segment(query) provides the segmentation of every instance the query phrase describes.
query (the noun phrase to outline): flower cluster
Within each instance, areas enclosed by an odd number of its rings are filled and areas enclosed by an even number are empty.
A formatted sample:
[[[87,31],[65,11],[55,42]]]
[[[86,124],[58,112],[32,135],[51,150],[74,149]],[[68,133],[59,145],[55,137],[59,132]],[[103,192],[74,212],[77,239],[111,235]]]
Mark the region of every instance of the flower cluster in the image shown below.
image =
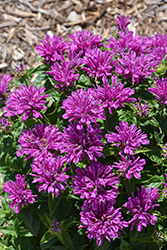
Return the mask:
[[[10,129],[11,125],[11,124],[7,119],[3,118],[0,117],[0,132],[4,131],[2,130],[6,130]]]
[[[138,104],[136,101],[136,104],[132,105],[135,107],[135,111],[138,116],[141,117],[144,115],[145,116],[147,116],[149,112],[149,105],[147,105],[147,101],[143,104],[142,105],[141,100],[142,99],[138,98]]]
[[[15,176],[16,182],[10,180],[10,182],[5,182],[2,189],[4,192],[9,193],[9,199],[13,200],[12,201],[10,207],[11,209],[15,208],[15,213],[17,213],[20,211],[21,207],[23,207],[28,203],[32,204],[35,200],[34,197],[36,197],[36,195],[33,195],[31,190],[27,189],[27,184],[25,180],[25,176],[23,175],[18,174]]]
[[[24,85],[19,88],[20,89],[15,90],[12,94],[10,94],[8,99],[6,103],[5,101],[6,107],[4,107],[4,109],[6,111],[5,115],[6,117],[15,116],[22,116],[23,114],[22,121],[28,120],[26,119],[31,118],[33,117],[36,118],[43,117],[40,112],[42,110],[46,110],[46,107],[43,106],[46,102],[45,98],[49,96],[50,95],[42,95],[46,89],[43,87],[39,89],[35,86],[28,86],[28,88]]]
[[[162,80],[158,79],[156,82],[156,83],[155,87],[148,88],[148,91],[156,96],[156,98],[159,102],[160,103],[164,105],[166,105],[167,103],[167,80],[166,78],[162,78]]]
[[[134,193],[132,193],[132,197],[129,197],[127,202],[123,205],[129,210],[128,212],[133,214],[134,215],[132,219],[128,222],[133,224],[131,226],[131,231],[136,223],[137,229],[137,231],[141,231],[143,227],[148,227],[146,226],[150,223],[149,222],[153,225],[154,225],[157,218],[154,214],[153,216],[152,209],[153,211],[154,207],[159,206],[159,204],[154,204],[155,200],[157,200],[159,196],[158,192],[158,188],[151,189],[153,188],[149,187],[147,189],[142,186],[141,191],[141,193],[139,193],[139,189],[137,187],[137,195],[135,198]]]

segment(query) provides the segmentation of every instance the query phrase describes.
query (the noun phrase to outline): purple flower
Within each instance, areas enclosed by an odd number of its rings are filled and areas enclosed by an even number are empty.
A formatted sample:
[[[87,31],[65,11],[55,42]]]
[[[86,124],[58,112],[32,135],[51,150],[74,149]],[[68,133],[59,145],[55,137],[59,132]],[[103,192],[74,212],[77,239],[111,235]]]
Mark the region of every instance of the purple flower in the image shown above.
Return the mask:
[[[132,101],[136,101],[136,99],[132,97],[129,96],[132,95],[136,92],[135,91],[128,87],[129,88],[124,88],[124,84],[123,84],[120,82],[117,83],[117,76],[115,75],[114,74],[111,78],[112,86],[110,86],[107,80],[107,78],[104,82],[104,88],[98,86],[98,88],[96,92],[96,97],[101,100],[102,100],[102,106],[103,108],[108,107],[109,112],[112,114],[112,109],[116,109],[120,106],[125,107],[124,103],[129,103]]]
[[[103,147],[105,144],[101,141],[102,137],[103,136],[98,134],[102,132],[98,127],[97,124],[87,126],[87,128],[83,127],[80,129],[76,128],[78,127],[78,123],[74,123],[76,124],[70,124],[68,128],[64,128],[64,132],[62,142],[60,145],[60,149],[61,153],[65,153],[67,154],[63,157],[69,162],[69,165],[72,161],[76,164],[79,160],[84,160],[88,159],[97,161],[96,157],[100,157],[104,155],[100,152],[103,151]]]
[[[112,203],[97,202],[96,205],[90,206],[83,206],[83,211],[80,213],[81,217],[81,222],[84,224],[81,226],[79,226],[79,228],[83,228],[83,227],[87,228],[88,238],[91,239],[97,239],[97,244],[98,246],[102,245],[102,236],[104,235],[105,238],[109,241],[118,237],[120,232],[123,228],[123,227],[127,227],[128,225],[125,221],[121,220],[123,219],[121,212],[120,213],[121,208],[119,208],[115,209],[112,204]]]
[[[164,190],[163,188],[164,196],[167,196],[167,183],[163,182],[162,184],[164,184],[165,188]],[[165,172],[166,180],[167,178],[167,174]]]
[[[12,94],[10,94],[8,99],[6,103],[5,101],[6,107],[4,107],[4,109],[7,113],[5,115],[6,117],[19,115],[19,116],[23,115],[22,120],[23,121],[28,120],[26,119],[34,117],[36,118],[43,117],[40,113],[41,110],[46,110],[46,107],[42,106],[47,102],[44,99],[50,95],[42,95],[46,89],[43,87],[39,89],[35,86],[29,86],[28,88],[24,85],[19,88],[20,89],[15,90]]]
[[[10,180],[10,182],[5,182],[2,189],[4,192],[9,193],[9,199],[13,200],[12,201],[10,207],[10,209],[13,209],[15,206],[15,213],[17,213],[19,212],[21,207],[23,207],[28,203],[32,204],[35,200],[34,197],[38,196],[36,195],[32,195],[32,191],[28,189],[27,188],[27,184],[25,181],[25,176],[23,175],[18,174],[15,176],[16,182]]]
[[[63,61],[61,66],[58,62],[55,62],[53,66],[51,66],[52,71],[46,71],[46,72],[54,77],[54,80],[58,83],[54,86],[59,90],[57,91],[68,91],[69,89],[74,87],[74,82],[79,79],[79,74],[75,74],[75,70],[72,68],[71,70],[72,64],[72,62]]]
[[[52,222],[52,226],[51,231],[57,234],[59,232],[61,232],[60,226],[61,226],[59,222],[56,222],[55,217]]]
[[[63,41],[63,38],[55,35],[54,34],[52,38],[47,34],[45,38],[45,40],[41,40],[42,45],[38,44],[37,43],[36,49],[41,57],[44,57],[46,62],[54,62],[61,59],[61,55],[69,48],[69,43],[67,41]]]
[[[156,98],[161,104],[166,105],[167,103],[167,80],[166,78],[162,78],[162,80],[158,79],[156,82],[156,83],[155,87],[148,88],[148,91],[156,96]]]
[[[10,129],[11,125],[11,124],[7,119],[3,118],[0,117],[0,132],[4,131],[2,130],[6,130]]]
[[[153,188],[149,187],[147,189],[142,186],[141,191],[141,193],[139,193],[139,189],[137,187],[137,196],[135,197],[133,192],[132,194],[132,198],[130,197],[128,198],[128,202],[127,202],[123,205],[128,209],[129,209],[128,213],[132,213],[133,214],[133,218],[128,222],[131,223],[132,221],[131,229],[131,231],[136,223],[137,227],[137,231],[141,231],[143,227],[148,227],[146,226],[150,223],[149,222],[153,225],[155,225],[155,220],[156,222],[157,218],[154,214],[153,216],[152,209],[153,211],[154,207],[159,206],[159,204],[154,204],[155,200],[157,200],[159,196],[158,192],[158,188],[151,189]]]
[[[127,26],[130,24],[130,21],[128,21],[130,18],[130,16],[123,17],[125,16],[121,15],[119,16],[117,16],[117,26],[118,30],[124,33],[126,33],[128,30]]]
[[[146,164],[146,160],[144,159],[140,159],[140,157],[138,157],[135,159],[133,155],[131,156],[132,160],[131,161],[130,156],[123,156],[120,152],[120,155],[122,159],[122,161],[116,162],[113,163],[116,164],[111,166],[117,168],[121,175],[125,175],[127,179],[131,179],[133,174],[136,179],[140,178],[141,176],[139,172],[143,170],[143,166]]]
[[[136,52],[133,51],[128,53],[127,54],[122,56],[122,60],[121,58],[118,58],[116,63],[115,64],[115,71],[117,74],[121,74],[124,78],[128,79],[132,79],[132,82],[138,84],[144,81],[146,77],[150,77],[152,76],[152,72],[153,72],[157,69],[153,66],[156,66],[157,64],[155,61],[154,62],[150,56],[150,55],[141,54],[140,56],[137,56]]]
[[[113,57],[113,55],[110,51],[106,51],[102,52],[100,49],[96,48],[92,50],[88,50],[82,60],[82,64],[83,62],[85,65],[85,66],[81,68],[86,71],[88,73],[90,77],[95,77],[95,79],[96,81],[98,77],[101,77],[103,81],[104,79],[104,75],[108,75],[107,76],[111,75],[111,70],[112,72],[113,67],[112,67],[115,62],[115,60],[112,61]],[[86,66],[88,67],[85,67]]]
[[[70,34],[69,36],[71,39],[72,46],[74,46],[75,50],[77,53],[81,51],[82,51],[82,55],[83,54],[88,50],[99,47],[103,45],[102,41],[102,37],[98,37],[98,35],[91,35],[90,31],[86,30],[82,31],[78,31],[74,33],[76,34]]]
[[[120,127],[116,126],[115,128],[119,134],[112,132],[110,134],[106,134],[105,137],[107,138],[107,142],[113,144],[112,146],[116,146],[120,148],[122,153],[133,155],[134,155],[134,150],[136,147],[139,151],[141,145],[145,145],[149,144],[149,140],[145,139],[147,138],[147,134],[142,133],[141,129],[138,129],[137,131],[137,127],[133,123],[129,128],[129,126],[128,122],[120,121],[119,126]]]
[[[135,107],[135,111],[137,114],[138,115],[141,117],[144,115],[145,116],[147,116],[149,111],[149,105],[147,105],[147,101],[143,104],[142,105],[141,100],[142,99],[138,98],[138,103],[134,104],[133,106]]]
[[[33,174],[29,174],[35,177],[37,177],[31,182],[34,183],[38,183],[40,184],[36,186],[39,187],[38,191],[41,192],[41,191],[45,193],[47,192],[50,193],[50,192],[55,194],[56,197],[58,197],[62,191],[66,189],[64,185],[68,185],[66,182],[66,180],[70,177],[66,174],[63,174],[70,168],[64,168],[66,169],[62,170],[64,162],[63,157],[58,157],[57,159],[50,157],[47,159],[44,158],[42,162],[41,163],[38,161],[37,160],[32,163],[31,165]]]
[[[22,62],[21,62],[19,66],[20,67],[14,67],[16,68],[15,72],[19,73],[16,75],[20,76],[24,75],[26,72],[26,66],[24,66]]]
[[[88,89],[87,91],[82,89],[78,89],[77,92],[72,92],[71,96],[64,100],[63,103],[62,109],[66,109],[66,113],[63,116],[64,119],[68,119],[70,118],[69,122],[75,121],[79,121],[79,124],[77,128],[79,129],[79,127],[82,128],[82,124],[87,124],[88,126],[91,122],[96,123],[96,119],[101,119],[105,120],[105,116],[103,114],[104,110],[102,106],[101,105],[100,106],[101,102],[93,96],[93,94],[92,89]]]
[[[59,149],[59,144],[61,141],[61,134],[56,126],[52,126],[47,124],[43,125],[44,124],[37,124],[36,123],[35,128],[24,131],[22,133],[19,140],[17,141],[21,144],[20,145],[21,148],[17,150],[16,155],[19,157],[23,155],[30,155],[25,160],[30,159],[28,158],[33,158],[41,162],[43,158],[46,158],[50,156],[54,157],[54,152]]]
[[[10,75],[6,74],[2,74],[4,75],[0,76],[0,101],[3,101],[1,100],[6,99],[8,94],[9,94],[9,90],[8,85],[7,83],[12,79]]]
[[[101,163],[97,162],[92,162],[91,165],[87,166],[86,169],[77,168],[76,171],[77,176],[76,174],[72,182],[73,182],[74,193],[76,194],[80,194],[80,198],[82,199],[86,198],[86,202],[91,203],[96,201],[94,200],[103,201],[108,201],[113,202],[117,198],[118,190],[118,185],[120,182],[119,177],[112,173],[113,168],[111,166],[107,165],[102,165]]]

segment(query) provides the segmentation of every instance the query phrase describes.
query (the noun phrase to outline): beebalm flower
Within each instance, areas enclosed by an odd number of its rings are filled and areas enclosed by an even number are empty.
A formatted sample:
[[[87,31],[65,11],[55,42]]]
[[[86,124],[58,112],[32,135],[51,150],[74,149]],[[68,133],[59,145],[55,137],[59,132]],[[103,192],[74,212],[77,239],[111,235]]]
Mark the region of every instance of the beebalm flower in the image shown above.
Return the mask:
[[[96,123],[96,119],[101,119],[105,120],[105,116],[103,115],[104,111],[103,107],[100,105],[101,101],[97,99],[93,96],[93,92],[92,89],[88,89],[87,91],[82,89],[78,89],[77,92],[72,92],[71,96],[67,96],[69,97],[63,101],[63,104],[61,108],[66,110],[66,112],[63,116],[64,119],[69,119],[69,122],[76,121],[80,122],[79,123],[78,128],[82,128],[82,124],[86,124],[88,125],[92,123],[90,122]]]
[[[155,86],[154,86],[150,88],[148,88],[148,91],[153,94],[154,94],[156,98],[161,104],[166,105],[167,103],[167,80],[166,78],[162,78],[162,80],[158,79],[156,82]]]
[[[115,75],[114,74],[111,78],[112,85],[109,85],[108,81],[109,80],[105,79],[104,84],[104,88],[98,86],[96,93],[96,98],[102,100],[102,106],[103,108],[108,107],[109,112],[112,114],[113,109],[118,109],[119,106],[124,107],[125,107],[124,103],[129,103],[135,101],[136,101],[136,99],[132,97],[129,97],[135,93],[135,91],[128,87],[129,88],[124,88],[124,84],[123,84],[120,82],[117,83],[117,76]]]
[[[7,98],[8,93],[9,95],[9,90],[8,85],[7,83],[12,79],[10,75],[6,74],[2,74],[4,75],[0,76],[0,101],[1,101]]]
[[[128,226],[127,222],[123,221],[122,213],[120,212],[121,208],[119,208],[115,209],[112,204],[113,203],[98,202],[92,206],[88,205],[87,206],[83,206],[83,211],[80,213],[81,217],[81,222],[84,224],[78,227],[81,228],[87,228],[88,238],[91,239],[96,239],[97,245],[100,246],[103,244],[102,239],[103,235],[109,241],[118,237],[123,228]]]
[[[74,194],[80,194],[80,198],[82,199],[86,199],[86,202],[91,203],[96,201],[94,200],[103,201],[114,201],[117,197],[119,185],[118,187],[119,182],[120,184],[119,176],[117,176],[113,173],[112,172],[113,168],[111,166],[107,165],[103,165],[99,162],[92,162],[91,165],[87,166],[84,170],[81,168],[77,168],[76,170],[76,174],[73,178],[73,185],[74,191],[73,189]]]
[[[46,89],[43,87],[39,89],[35,86],[28,86],[28,88],[24,85],[9,95],[8,101],[4,103],[7,105],[3,108],[6,112],[7,113],[3,115],[7,117],[12,116],[22,116],[23,114],[22,121],[28,120],[26,119],[31,118],[39,118],[39,117],[43,118],[43,117],[40,112],[42,110],[46,110],[46,106],[43,106],[47,101],[44,99],[50,95],[42,95]]]
[[[128,123],[129,122],[120,121],[119,126],[116,126],[115,128],[118,133],[110,132],[110,134],[106,134],[105,137],[107,138],[107,142],[113,144],[112,146],[116,146],[120,148],[121,152],[121,153],[125,154],[134,155],[134,150],[135,148],[139,150],[141,145],[145,145],[149,144],[149,140],[145,139],[147,138],[147,134],[142,133],[141,129],[137,129],[137,127],[133,123],[130,127]]]
[[[103,45],[102,41],[102,37],[99,37],[97,33],[97,35],[91,35],[90,31],[86,30],[82,31],[77,31],[73,34],[70,34],[69,36],[72,41],[71,42],[72,46],[74,46],[76,52],[79,53],[81,50],[83,55],[85,52],[89,49],[97,48]]]
[[[103,155],[101,152],[103,151],[103,147],[105,144],[101,141],[102,137],[103,136],[99,134],[103,131],[98,128],[97,123],[92,126],[90,125],[86,127],[87,128],[83,127],[80,129],[78,129],[78,123],[73,123],[75,124],[69,124],[69,128],[64,128],[64,131],[62,141],[60,144],[60,149],[61,153],[65,153],[67,154],[63,157],[69,162],[69,165],[72,161],[76,164],[80,160],[84,160],[88,159],[92,160],[97,161],[97,157],[102,157]]]
[[[133,176],[137,179],[141,177],[140,172],[141,171],[143,170],[143,166],[146,164],[146,160],[144,159],[140,159],[140,157],[137,157],[136,160],[132,154],[131,158],[130,156],[125,156],[120,153],[120,155],[122,159],[122,161],[116,162],[114,162],[112,166],[113,168],[117,168],[121,175],[125,176],[127,179],[131,179]]]
[[[150,223],[153,225],[155,225],[155,220],[156,222],[157,218],[155,215],[153,215],[152,209],[153,211],[154,207],[159,206],[159,204],[154,204],[155,202],[155,200],[157,200],[159,196],[158,192],[158,188],[151,189],[153,188],[149,187],[147,189],[142,186],[141,188],[141,192],[140,194],[138,187],[137,190],[137,195],[135,198],[134,193],[132,193],[132,197],[129,197],[127,202],[123,205],[128,209],[129,209],[128,213],[132,213],[133,214],[133,218],[129,221],[129,224],[132,223],[131,227],[131,231],[136,223],[137,229],[137,231],[141,231],[143,227],[148,227],[146,226]]]
[[[60,226],[61,228],[61,226],[59,222],[56,222],[55,217],[52,222],[52,226],[51,231],[57,234],[59,232],[61,232]]]
[[[15,176],[16,182],[10,180],[10,182],[5,182],[2,189],[4,192],[9,193],[9,199],[13,200],[12,201],[10,205],[10,209],[16,208],[14,209],[15,213],[17,213],[19,212],[21,207],[23,207],[28,203],[32,204],[35,200],[34,197],[38,196],[37,195],[33,195],[31,190],[27,189],[27,184],[25,180],[25,175],[22,175],[18,174]]]
[[[96,81],[98,77],[101,77],[103,81],[104,77],[104,75],[109,76],[113,73],[110,72],[113,70],[113,65],[115,62],[115,60],[112,61],[113,57],[113,54],[109,51],[102,51],[98,48],[94,48],[96,49],[88,50],[85,54],[85,55],[82,60],[82,64],[83,63],[86,65],[81,69],[87,72],[88,72],[90,77],[95,77],[95,79]]]
[[[165,187],[165,189],[163,189],[164,195],[165,196],[167,196],[167,183],[163,182],[163,184]],[[167,178],[167,174],[165,172],[166,180]]]
[[[11,128],[11,124],[8,120],[3,117],[2,119],[0,116],[0,132],[4,131],[2,130],[7,130]]]
[[[132,22],[128,21],[130,18],[130,16],[128,16],[124,17],[123,15],[119,15],[118,17],[117,15],[117,20],[116,20],[117,22],[117,26],[118,30],[124,33],[126,33],[128,30],[127,26]]]
[[[18,141],[20,144],[20,149],[17,150],[16,155],[19,157],[23,155],[29,155],[25,160],[30,159],[28,158],[33,158],[39,161],[40,162],[45,158],[46,158],[50,156],[54,157],[54,152],[59,149],[59,144],[61,140],[61,133],[58,128],[55,127],[57,126],[52,126],[47,124],[43,125],[44,124],[36,124],[34,128],[28,130],[22,131],[22,133],[19,140]]]
[[[37,185],[39,193],[40,192],[49,193],[54,193],[56,197],[58,197],[62,191],[66,189],[64,185],[68,186],[67,182],[66,181],[69,177],[70,176],[64,173],[70,168],[64,168],[66,169],[62,170],[64,162],[63,157],[58,157],[57,159],[50,157],[47,159],[44,158],[42,162],[36,161],[38,160],[34,161],[31,165],[33,173],[30,173],[30,175],[35,177],[35,179],[31,182],[34,183],[40,183]]]
[[[149,112],[149,105],[147,105],[147,101],[143,104],[142,105],[141,100],[142,99],[138,98],[138,103],[136,102],[137,103],[132,105],[135,107],[135,111],[137,114],[138,115],[141,117],[143,116],[147,116]]]
[[[57,62],[55,62],[53,66],[51,66],[52,71],[46,71],[46,72],[54,77],[54,80],[58,83],[55,86],[55,88],[59,91],[67,91],[72,88],[74,88],[74,82],[79,79],[79,74],[75,74],[75,71],[73,67],[71,70],[72,64],[72,62],[62,61],[62,65],[61,65]]]
[[[137,52],[131,51],[133,52],[128,52],[127,54],[122,56],[122,58],[118,58],[116,63],[115,64],[115,71],[117,74],[121,74],[124,78],[133,80],[132,81],[132,83],[135,83],[135,85],[139,84],[139,82],[143,82],[144,81],[146,77],[151,77],[153,72],[157,69],[156,68],[155,66],[158,64],[154,61],[152,59],[149,55],[142,54],[138,56],[136,53]]]
[[[46,62],[50,62],[48,63],[54,62],[61,59],[61,55],[69,48],[69,44],[68,42],[63,40],[63,38],[55,35],[54,34],[52,38],[47,34],[45,38],[45,40],[40,40],[42,44],[37,44],[36,49],[41,57],[44,57]]]

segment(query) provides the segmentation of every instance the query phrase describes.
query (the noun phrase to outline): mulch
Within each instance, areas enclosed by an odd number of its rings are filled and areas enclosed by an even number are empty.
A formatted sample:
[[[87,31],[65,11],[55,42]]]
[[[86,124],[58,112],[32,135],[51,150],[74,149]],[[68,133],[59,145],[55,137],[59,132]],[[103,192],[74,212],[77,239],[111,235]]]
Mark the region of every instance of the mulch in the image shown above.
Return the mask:
[[[0,0],[0,72],[7,72],[13,76],[16,65],[18,67],[21,61],[28,69],[39,65],[38,54],[35,48],[41,39],[45,39],[46,34],[62,36],[67,39],[69,34],[80,30],[87,29],[93,33],[97,33],[105,38],[113,33],[116,29],[116,23],[117,15],[129,15],[131,23],[129,27],[135,34],[137,33],[142,36],[151,36],[157,33],[167,33],[167,0],[162,1],[158,0],[104,0],[97,0],[93,1],[89,0],[35,0]]]

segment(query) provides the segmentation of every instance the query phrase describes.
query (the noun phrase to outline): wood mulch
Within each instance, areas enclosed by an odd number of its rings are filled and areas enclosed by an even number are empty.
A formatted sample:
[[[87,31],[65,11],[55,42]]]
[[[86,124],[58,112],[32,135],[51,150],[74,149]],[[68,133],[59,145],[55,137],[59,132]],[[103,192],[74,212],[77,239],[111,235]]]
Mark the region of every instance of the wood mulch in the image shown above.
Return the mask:
[[[159,1],[161,0],[96,0],[94,1],[88,0],[8,0],[0,0],[0,72],[7,72],[14,76],[14,70],[21,62],[29,68],[36,66],[40,63],[36,59],[38,58],[38,54],[35,48],[38,43],[40,43],[40,39],[45,39],[46,32],[51,35],[55,34],[67,38],[70,33],[74,33],[76,31],[86,29],[103,36],[106,37],[116,30],[116,23],[117,15],[121,14],[130,16],[131,24],[130,29],[142,36],[153,35],[156,33],[167,33],[167,0]]]

